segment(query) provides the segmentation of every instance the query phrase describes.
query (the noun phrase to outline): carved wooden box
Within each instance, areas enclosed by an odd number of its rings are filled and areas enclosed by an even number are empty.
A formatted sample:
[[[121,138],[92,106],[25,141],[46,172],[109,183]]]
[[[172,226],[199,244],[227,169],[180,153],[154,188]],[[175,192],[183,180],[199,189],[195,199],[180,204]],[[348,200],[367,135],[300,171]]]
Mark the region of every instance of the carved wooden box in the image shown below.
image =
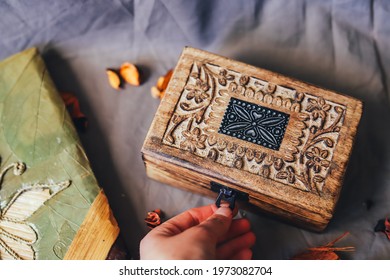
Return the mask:
[[[249,204],[304,227],[315,230],[323,230],[331,218],[340,193],[343,178],[362,111],[362,103],[358,100],[268,71],[190,47],[184,49],[164,97],[159,107],[144,143],[142,150],[148,176],[152,178],[174,186],[213,196],[212,186],[225,186],[238,192],[247,198]]]

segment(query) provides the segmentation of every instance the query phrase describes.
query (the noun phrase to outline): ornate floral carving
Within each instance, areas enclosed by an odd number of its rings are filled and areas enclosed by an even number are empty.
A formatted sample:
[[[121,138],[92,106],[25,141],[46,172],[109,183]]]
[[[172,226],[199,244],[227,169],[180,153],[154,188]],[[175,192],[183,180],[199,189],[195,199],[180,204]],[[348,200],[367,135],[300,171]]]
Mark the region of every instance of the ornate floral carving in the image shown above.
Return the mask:
[[[185,138],[185,139],[180,145],[181,149],[187,150],[191,152],[195,152],[197,148],[198,149],[205,149],[205,142],[207,138],[207,136],[206,135],[201,133],[201,130],[197,127],[196,127],[191,131],[186,130],[182,132],[182,134]]]
[[[321,167],[326,167],[326,168],[330,166],[330,162],[326,159],[329,155],[329,154],[328,150],[322,150],[317,147],[313,147],[311,151],[307,151],[305,155],[308,160],[306,163],[307,167],[313,169],[315,173],[319,173],[321,171]]]
[[[223,86],[226,86],[228,80],[229,81],[234,80],[234,76],[230,74],[227,73],[226,69],[221,69],[220,73],[219,71],[218,80],[219,84]]]
[[[320,97],[317,99],[310,98],[309,97],[308,102],[309,103],[306,109],[307,111],[312,113],[313,117],[313,120],[317,120],[320,116],[321,119],[325,119],[328,111],[331,109],[331,106],[325,102],[324,98]]]
[[[195,84],[196,85],[192,85],[192,84],[186,86],[186,90],[188,90],[188,93],[186,97],[189,100],[194,99],[195,103],[199,104],[209,97],[209,94],[207,94],[208,88],[209,90],[209,85],[205,82],[198,78],[197,77]]]
[[[220,164],[252,173],[287,185],[301,190],[315,193],[321,195],[323,186],[332,164],[333,153],[343,121],[345,110],[344,106],[304,92],[299,92],[292,88],[268,82],[251,76],[245,75],[211,64],[200,64],[194,63],[189,76],[165,133],[163,143],[189,151],[198,156],[207,158]],[[275,128],[286,122],[286,118],[263,115],[256,111],[257,107],[269,108],[271,112],[291,112],[289,122],[293,120],[293,127],[289,131],[289,138],[276,156],[266,150],[271,144],[275,149],[277,142],[273,134],[268,133],[267,127]],[[265,148],[255,149],[249,146],[257,143],[260,138],[266,143]],[[248,141],[252,144],[246,145],[239,143],[233,137]],[[255,109],[247,108],[246,105],[255,106]],[[281,111],[274,110],[279,107]],[[234,121],[228,120],[235,117]],[[249,98],[253,103],[247,101]],[[240,99],[244,96],[245,100]]]

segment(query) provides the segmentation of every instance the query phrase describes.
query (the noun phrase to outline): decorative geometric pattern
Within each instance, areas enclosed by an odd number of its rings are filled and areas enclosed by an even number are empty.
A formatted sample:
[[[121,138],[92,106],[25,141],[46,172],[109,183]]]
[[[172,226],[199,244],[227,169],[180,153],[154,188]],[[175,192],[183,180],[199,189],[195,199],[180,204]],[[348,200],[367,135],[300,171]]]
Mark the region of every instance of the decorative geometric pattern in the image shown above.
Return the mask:
[[[289,119],[289,115],[285,113],[248,102],[235,98],[231,98],[226,110],[218,132],[220,133],[253,143],[275,150],[279,150]]]

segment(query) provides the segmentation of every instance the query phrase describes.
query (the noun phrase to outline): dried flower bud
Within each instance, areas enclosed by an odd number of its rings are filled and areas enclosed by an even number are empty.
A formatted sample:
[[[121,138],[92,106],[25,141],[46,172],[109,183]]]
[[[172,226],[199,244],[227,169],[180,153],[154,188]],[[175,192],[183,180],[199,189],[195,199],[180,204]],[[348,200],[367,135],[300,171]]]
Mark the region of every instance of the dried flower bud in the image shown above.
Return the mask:
[[[164,76],[160,77],[160,78],[157,83],[157,86],[160,90],[165,91],[171,78],[173,73],[173,69],[170,69]]]
[[[150,229],[151,227],[151,229],[161,224],[162,212],[160,209],[156,209],[156,210],[148,212],[147,215],[146,219],[145,217],[145,222]]]
[[[119,76],[114,70],[108,69],[106,71],[108,78],[109,83],[114,89],[119,90],[121,86],[121,80]]]
[[[137,67],[133,64],[126,62],[121,65],[119,72],[121,76],[124,80],[125,81],[131,85],[135,86],[139,86],[140,84],[140,75]]]
[[[173,72],[173,71],[171,68],[164,76],[160,76],[157,81],[156,86],[153,86],[151,89],[151,94],[154,98],[158,99],[156,98],[162,99],[165,93],[165,91],[172,76]]]
[[[152,97],[157,99],[161,99],[164,93],[165,92],[161,92],[156,86],[153,86],[151,89],[151,93]]]

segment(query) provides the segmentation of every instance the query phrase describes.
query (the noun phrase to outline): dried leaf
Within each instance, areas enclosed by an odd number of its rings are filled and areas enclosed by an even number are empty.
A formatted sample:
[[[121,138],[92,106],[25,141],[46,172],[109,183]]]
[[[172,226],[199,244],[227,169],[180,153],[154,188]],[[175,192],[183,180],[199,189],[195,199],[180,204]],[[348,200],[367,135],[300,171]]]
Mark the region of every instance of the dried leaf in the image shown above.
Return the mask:
[[[383,232],[387,237],[389,241],[390,239],[390,222],[388,218],[384,219],[382,219],[378,221],[376,226],[375,227],[374,231],[377,232]]]
[[[69,114],[70,114],[75,125],[78,131],[85,132],[88,126],[88,120],[86,116],[81,112],[80,107],[79,101],[76,96],[71,93],[64,92],[60,92],[61,96],[68,110]]]
[[[125,81],[129,84],[135,86],[139,86],[140,84],[140,74],[138,69],[135,65],[128,62],[126,62],[122,64],[119,70],[120,75],[123,79]]]
[[[334,252],[338,251],[349,252],[354,251],[354,247],[348,246],[350,247],[333,247],[336,242],[337,242],[344,237],[350,233],[348,232],[347,232],[342,235],[331,242],[323,246],[311,248],[308,248],[307,250],[292,257],[293,260],[338,260],[341,258]]]

